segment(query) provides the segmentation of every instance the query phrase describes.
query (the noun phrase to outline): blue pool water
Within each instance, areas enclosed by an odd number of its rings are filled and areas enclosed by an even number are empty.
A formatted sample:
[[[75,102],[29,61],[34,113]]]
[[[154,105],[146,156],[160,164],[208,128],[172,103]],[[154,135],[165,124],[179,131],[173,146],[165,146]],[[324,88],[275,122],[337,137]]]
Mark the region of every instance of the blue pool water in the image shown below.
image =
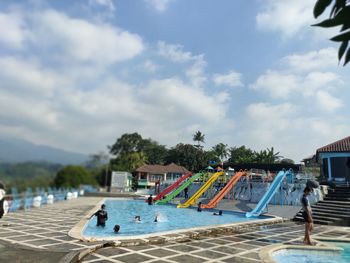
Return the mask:
[[[223,211],[223,216],[213,216],[213,210],[198,212],[194,209],[190,208],[183,209],[179,209],[172,205],[154,205],[150,206],[142,200],[133,200],[121,199],[117,200],[107,199],[105,202],[109,218],[105,228],[100,227],[96,227],[96,217],[93,217],[85,226],[83,233],[83,237],[99,237],[130,236],[146,234],[198,227],[233,223],[238,222],[243,222],[257,220],[257,218],[246,218],[245,214],[228,211]],[[120,225],[120,230],[118,234],[114,234],[113,228],[116,224]],[[141,223],[135,223],[133,220],[136,215],[141,216]],[[158,223],[153,222],[156,214],[158,214]],[[269,217],[262,216],[258,219],[265,219]]]
[[[335,252],[329,252],[309,250],[302,250],[292,249],[282,250],[278,251],[273,254],[273,258],[276,262],[281,263],[350,263],[350,243],[346,242],[330,242],[331,245],[345,249],[341,253]]]

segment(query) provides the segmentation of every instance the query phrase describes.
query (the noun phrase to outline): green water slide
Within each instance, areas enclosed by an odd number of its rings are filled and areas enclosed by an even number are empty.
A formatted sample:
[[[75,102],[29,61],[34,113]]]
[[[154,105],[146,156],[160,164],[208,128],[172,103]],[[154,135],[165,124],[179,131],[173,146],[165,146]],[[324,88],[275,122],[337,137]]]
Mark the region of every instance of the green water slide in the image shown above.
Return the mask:
[[[188,180],[183,183],[176,189],[168,195],[163,199],[159,200],[156,201],[155,204],[165,204],[172,200],[181,192],[190,185],[197,179],[204,174],[202,173],[197,173],[189,178]]]

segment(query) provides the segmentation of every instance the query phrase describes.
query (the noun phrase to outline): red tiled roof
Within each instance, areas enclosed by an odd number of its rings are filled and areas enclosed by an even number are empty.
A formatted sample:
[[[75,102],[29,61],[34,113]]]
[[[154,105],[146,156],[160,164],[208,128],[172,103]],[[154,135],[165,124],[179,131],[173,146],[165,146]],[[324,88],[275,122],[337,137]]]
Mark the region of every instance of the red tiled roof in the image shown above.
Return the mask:
[[[173,163],[172,163],[168,165],[144,165],[140,167],[135,171],[137,172],[150,173],[155,174],[174,173],[179,173],[183,174],[188,173],[188,170],[182,166],[179,166]]]
[[[333,143],[327,145],[318,149],[317,148],[317,153],[328,152],[350,152],[350,136],[343,139],[337,141]]]

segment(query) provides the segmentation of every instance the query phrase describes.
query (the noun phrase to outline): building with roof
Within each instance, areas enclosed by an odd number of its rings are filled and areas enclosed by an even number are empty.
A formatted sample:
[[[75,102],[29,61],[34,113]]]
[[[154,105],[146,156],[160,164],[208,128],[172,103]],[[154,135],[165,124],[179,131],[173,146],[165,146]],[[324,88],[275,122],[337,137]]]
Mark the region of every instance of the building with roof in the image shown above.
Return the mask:
[[[350,136],[332,143],[317,149],[316,154],[316,159],[320,162],[322,167],[321,171],[322,175],[330,181],[341,182],[350,182]]]
[[[155,185],[157,181],[162,182],[172,182],[176,180],[185,174],[189,172],[187,169],[182,166],[177,165],[173,163],[172,163],[168,165],[144,165],[135,170],[135,175],[138,180],[138,185],[142,187],[147,187],[155,186]]]

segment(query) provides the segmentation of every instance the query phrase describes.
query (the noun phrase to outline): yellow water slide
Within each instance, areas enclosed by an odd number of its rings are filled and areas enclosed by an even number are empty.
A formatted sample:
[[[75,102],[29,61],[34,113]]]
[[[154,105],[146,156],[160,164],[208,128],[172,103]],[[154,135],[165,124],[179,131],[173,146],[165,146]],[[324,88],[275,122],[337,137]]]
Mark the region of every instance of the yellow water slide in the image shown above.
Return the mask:
[[[186,208],[191,205],[193,205],[200,196],[216,181],[220,176],[224,175],[224,172],[215,172],[204,185],[192,196],[184,203],[177,206],[177,208]]]

